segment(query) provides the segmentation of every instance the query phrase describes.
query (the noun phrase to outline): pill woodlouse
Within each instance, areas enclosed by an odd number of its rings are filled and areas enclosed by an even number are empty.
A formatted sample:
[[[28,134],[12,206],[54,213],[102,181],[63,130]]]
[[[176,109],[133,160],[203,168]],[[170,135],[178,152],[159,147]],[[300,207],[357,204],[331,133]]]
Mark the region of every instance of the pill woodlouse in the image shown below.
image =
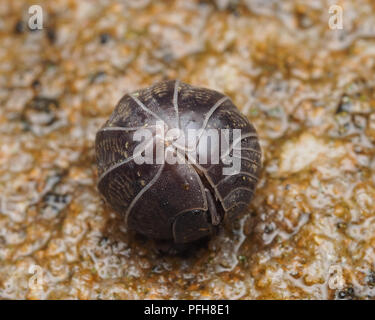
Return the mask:
[[[109,119],[96,134],[96,153],[99,179],[97,188],[114,210],[122,215],[128,227],[153,239],[170,240],[176,243],[189,243],[211,234],[224,219],[231,218],[244,211],[252,198],[261,169],[261,151],[256,131],[247,118],[243,116],[228,97],[214,90],[196,87],[179,81],[170,80],[158,83],[150,87],[124,96],[119,102]],[[174,141],[162,140],[166,147],[172,147],[174,154],[185,159],[187,163],[136,164],[133,153],[140,141],[134,141],[134,132],[142,128],[148,128],[152,131],[151,144],[154,149],[156,142],[155,124],[158,120],[166,129],[177,128],[187,135],[190,129],[206,130],[211,129],[241,129],[241,138],[236,140],[230,135],[228,154],[231,158],[240,149],[239,160],[242,168],[237,174],[223,175],[223,168],[228,165],[221,156],[218,163],[191,161],[182,145],[174,145]],[[197,159],[201,157],[201,136],[198,136],[196,147]],[[212,143],[205,142],[210,149],[217,147]]]

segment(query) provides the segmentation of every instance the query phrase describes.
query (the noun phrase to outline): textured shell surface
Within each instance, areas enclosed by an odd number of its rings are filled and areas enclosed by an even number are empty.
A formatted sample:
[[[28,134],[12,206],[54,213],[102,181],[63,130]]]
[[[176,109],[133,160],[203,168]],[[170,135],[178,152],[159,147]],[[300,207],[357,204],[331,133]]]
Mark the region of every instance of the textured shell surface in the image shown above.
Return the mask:
[[[192,86],[177,80],[161,81],[150,87],[126,95],[120,100],[110,118],[97,133],[95,144],[99,179],[97,188],[113,209],[124,217],[124,221],[130,228],[151,238],[169,240],[179,243],[188,243],[212,234],[220,223],[226,219],[233,217],[244,211],[252,198],[261,171],[261,150],[255,128],[240,112],[228,97],[214,90]],[[134,140],[134,133],[144,128],[150,131],[149,141],[144,141],[155,152],[157,140],[174,152],[174,156],[185,161],[180,163],[135,163],[135,151],[140,142]],[[212,163],[212,152],[222,145],[216,141],[204,138],[203,132],[210,129],[216,130],[231,129],[241,129],[240,139],[235,139],[232,133],[229,137],[228,157],[237,157],[241,167],[240,171],[230,175],[223,175],[223,169],[228,165],[221,153],[218,162]],[[176,143],[176,139],[168,140],[158,135],[156,125],[162,123],[165,132],[171,129],[179,129],[187,138],[191,129],[197,130],[199,134],[192,150],[183,145]],[[191,158],[189,151],[193,151],[196,156],[195,160]],[[204,157],[202,150],[206,152],[207,161],[201,161]]]

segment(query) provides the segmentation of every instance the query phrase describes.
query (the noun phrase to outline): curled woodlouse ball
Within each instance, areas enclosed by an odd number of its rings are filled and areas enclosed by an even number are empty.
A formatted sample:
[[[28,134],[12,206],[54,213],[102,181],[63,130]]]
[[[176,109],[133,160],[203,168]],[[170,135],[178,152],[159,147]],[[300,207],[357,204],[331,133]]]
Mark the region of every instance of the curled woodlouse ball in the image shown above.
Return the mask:
[[[120,101],[109,119],[96,135],[96,154],[99,174],[98,189],[114,210],[121,214],[129,227],[151,238],[167,240],[172,240],[176,243],[188,243],[209,235],[226,219],[231,218],[242,212],[248,205],[252,197],[260,174],[261,164],[261,151],[256,131],[250,122],[240,112],[228,97],[216,91],[193,86],[177,81],[164,81],[131,94],[126,94]]]

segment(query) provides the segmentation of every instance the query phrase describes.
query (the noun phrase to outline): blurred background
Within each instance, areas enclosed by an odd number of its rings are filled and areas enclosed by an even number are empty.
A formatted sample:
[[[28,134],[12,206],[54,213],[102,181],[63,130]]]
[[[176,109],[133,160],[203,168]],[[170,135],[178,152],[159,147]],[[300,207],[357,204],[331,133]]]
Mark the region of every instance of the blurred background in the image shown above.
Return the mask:
[[[375,3],[371,0],[284,0],[242,0],[160,1],[138,0],[110,1],[68,0],[42,1],[0,0],[0,299],[170,299],[373,299],[375,295],[375,94]],[[96,187],[97,174],[93,147],[96,131],[102,126],[124,94],[165,79],[177,79],[194,85],[212,88],[226,93],[257,128],[263,150],[263,173],[253,201],[243,216],[223,229],[218,236],[186,257],[164,256],[158,254],[150,241],[131,234],[99,196]]]

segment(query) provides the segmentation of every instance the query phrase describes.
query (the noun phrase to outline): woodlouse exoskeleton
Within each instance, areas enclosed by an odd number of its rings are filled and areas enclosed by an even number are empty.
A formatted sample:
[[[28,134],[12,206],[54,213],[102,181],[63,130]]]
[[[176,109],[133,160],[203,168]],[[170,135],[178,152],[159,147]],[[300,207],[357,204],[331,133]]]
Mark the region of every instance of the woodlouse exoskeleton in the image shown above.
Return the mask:
[[[209,235],[224,219],[233,217],[244,210],[250,202],[260,173],[261,163],[261,151],[256,131],[247,118],[242,115],[228,97],[216,91],[192,86],[178,81],[163,81],[152,86],[124,96],[120,101],[109,119],[96,135],[96,153],[99,177],[98,189],[111,206],[124,217],[125,221],[129,227],[151,238],[157,239],[172,240],[176,243],[188,243]],[[199,133],[194,145],[197,162],[190,158],[189,149],[175,143],[177,139],[162,139],[162,144],[173,151],[174,155],[187,162],[172,164],[168,163],[136,164],[134,152],[139,144],[134,138],[134,131],[147,128],[151,132],[149,145],[154,151],[157,142],[161,139],[155,128],[157,122],[163,124],[163,130],[174,128],[180,129],[183,135],[189,136],[189,130],[196,129]],[[202,139],[202,132],[209,129],[220,130],[241,130],[241,138],[236,140],[233,133],[229,137],[227,155],[221,153],[217,163],[212,161],[212,155],[208,150],[208,161],[199,161],[203,157],[202,150],[217,148],[218,144],[206,139]],[[222,170],[228,166],[225,156],[239,161],[241,168],[236,174],[224,175]]]

